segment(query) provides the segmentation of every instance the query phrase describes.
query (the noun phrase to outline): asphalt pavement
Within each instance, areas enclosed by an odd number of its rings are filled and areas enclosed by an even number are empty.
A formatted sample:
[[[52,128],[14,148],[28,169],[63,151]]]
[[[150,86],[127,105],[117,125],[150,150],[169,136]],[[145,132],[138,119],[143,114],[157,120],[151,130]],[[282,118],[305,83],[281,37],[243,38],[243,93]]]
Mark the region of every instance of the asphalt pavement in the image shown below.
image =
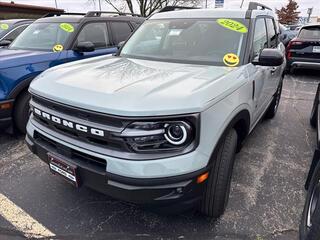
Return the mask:
[[[48,166],[32,155],[25,145],[23,136],[11,136],[5,133],[0,134],[0,239],[23,239],[27,237],[45,239],[222,239],[244,239],[265,240],[269,239],[292,240],[298,239],[298,226],[305,198],[305,192],[303,187],[316,143],[316,134],[309,124],[309,117],[317,84],[320,80],[319,72],[303,71],[285,78],[280,106],[276,118],[260,122],[247,140],[236,158],[230,198],[225,214],[218,220],[207,219],[193,210],[179,215],[163,215],[146,210],[132,204],[115,200],[86,188],[76,189],[59,178],[50,174]]]

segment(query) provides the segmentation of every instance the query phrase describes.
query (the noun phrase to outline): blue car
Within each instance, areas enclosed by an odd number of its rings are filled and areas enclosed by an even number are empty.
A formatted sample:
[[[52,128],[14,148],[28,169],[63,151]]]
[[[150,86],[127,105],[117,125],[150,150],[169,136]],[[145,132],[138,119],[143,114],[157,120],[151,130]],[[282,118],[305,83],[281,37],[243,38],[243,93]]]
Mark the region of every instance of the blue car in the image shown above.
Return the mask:
[[[57,16],[42,18],[37,20],[24,31],[5,49],[0,49],[0,129],[5,129],[16,130],[25,133],[25,129],[29,114],[29,98],[28,87],[31,81],[42,72],[57,65],[87,58],[116,53],[119,42],[126,40],[129,35],[144,21],[144,18],[127,14],[105,12],[89,12],[85,15],[70,15],[62,14]]]

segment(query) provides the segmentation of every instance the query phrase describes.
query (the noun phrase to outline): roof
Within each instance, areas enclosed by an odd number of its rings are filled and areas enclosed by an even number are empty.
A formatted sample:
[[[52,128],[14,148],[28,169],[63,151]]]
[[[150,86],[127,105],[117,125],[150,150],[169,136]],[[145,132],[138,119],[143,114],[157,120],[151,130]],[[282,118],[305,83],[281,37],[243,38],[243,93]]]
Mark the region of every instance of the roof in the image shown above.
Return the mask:
[[[0,20],[1,23],[14,24],[25,22],[32,22],[35,20],[29,19],[12,19],[8,20]]]
[[[141,17],[125,16],[109,16],[93,17],[89,17],[82,15],[60,15],[62,16],[47,17],[36,20],[36,22],[63,22],[78,23],[84,19],[89,20],[95,21],[98,20],[122,20],[138,22],[143,22],[145,19]]]
[[[224,9],[194,9],[190,10],[186,10],[172,11],[157,13],[150,17],[150,19],[165,19],[169,18],[169,19],[173,18],[177,19],[178,18],[244,18],[246,17],[247,9],[232,9],[228,10]],[[273,12],[269,10],[252,10],[252,14],[251,18],[253,18],[259,15],[270,15],[274,16]]]
[[[27,10],[43,12],[43,11],[48,12],[64,12],[64,10],[62,9],[53,8],[49,7],[45,7],[32,5],[22,4],[10,3],[0,2],[0,10],[8,9],[8,10],[13,8],[17,10],[23,10],[23,11]]]

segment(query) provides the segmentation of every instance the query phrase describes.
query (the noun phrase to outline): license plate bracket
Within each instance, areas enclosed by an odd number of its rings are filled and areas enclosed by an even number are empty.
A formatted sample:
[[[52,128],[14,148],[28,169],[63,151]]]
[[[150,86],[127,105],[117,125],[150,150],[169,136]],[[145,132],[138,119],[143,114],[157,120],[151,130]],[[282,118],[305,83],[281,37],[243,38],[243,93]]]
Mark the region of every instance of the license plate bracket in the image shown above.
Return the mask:
[[[80,180],[78,172],[78,167],[73,164],[68,162],[62,158],[53,154],[49,153],[48,152],[49,166],[50,171],[55,175],[58,175],[71,184],[76,187],[80,187]]]

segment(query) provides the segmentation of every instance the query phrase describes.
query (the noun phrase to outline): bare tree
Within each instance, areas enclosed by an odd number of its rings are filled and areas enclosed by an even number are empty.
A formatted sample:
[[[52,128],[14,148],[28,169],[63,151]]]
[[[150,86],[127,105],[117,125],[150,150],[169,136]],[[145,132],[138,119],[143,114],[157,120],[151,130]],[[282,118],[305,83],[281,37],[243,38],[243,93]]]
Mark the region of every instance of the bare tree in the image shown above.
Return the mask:
[[[139,11],[139,14],[146,17],[147,16],[151,15],[153,13],[157,10],[169,5],[172,6],[195,6],[199,4],[200,0],[105,0],[105,2],[119,12],[122,10],[124,6],[132,13],[136,13],[135,12],[136,7]]]

